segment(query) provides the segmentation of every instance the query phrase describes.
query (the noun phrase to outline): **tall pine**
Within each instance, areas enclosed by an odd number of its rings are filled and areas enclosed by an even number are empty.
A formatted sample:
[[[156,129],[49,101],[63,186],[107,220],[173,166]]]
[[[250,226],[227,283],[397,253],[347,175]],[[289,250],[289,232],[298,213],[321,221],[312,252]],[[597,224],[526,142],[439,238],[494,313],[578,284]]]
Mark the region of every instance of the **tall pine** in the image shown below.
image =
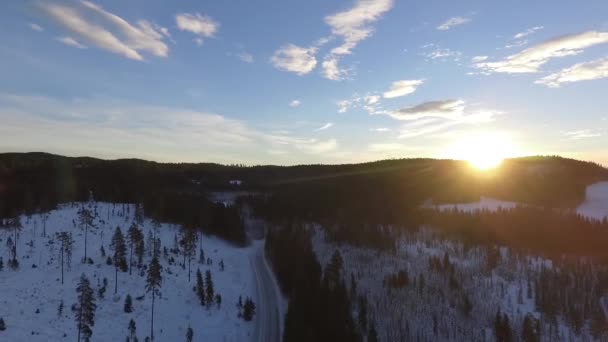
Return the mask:
[[[78,286],[76,290],[78,294],[78,303],[76,309],[76,314],[75,319],[77,324],[78,334],[78,341],[81,342],[81,337],[88,342],[92,334],[92,326],[94,326],[94,322],[96,306],[95,301],[94,292],[87,277],[82,273]]]
[[[115,293],[117,293],[117,285],[118,269],[120,268],[122,272],[126,272],[128,268],[126,258],[126,246],[122,232],[119,227],[117,227],[112,238],[111,248],[114,252],[113,258],[115,269]]]
[[[155,297],[162,285],[161,268],[157,257],[154,256],[148,268],[146,283],[146,291],[152,293],[151,323],[151,332],[150,336],[153,341],[154,339],[154,309]]]

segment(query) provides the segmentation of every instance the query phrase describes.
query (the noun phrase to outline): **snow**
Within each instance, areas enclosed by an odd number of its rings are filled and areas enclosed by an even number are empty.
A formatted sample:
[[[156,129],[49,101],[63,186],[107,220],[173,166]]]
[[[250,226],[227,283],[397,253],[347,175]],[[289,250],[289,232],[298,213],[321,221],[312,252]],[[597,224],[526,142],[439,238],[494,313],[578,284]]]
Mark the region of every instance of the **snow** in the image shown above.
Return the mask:
[[[86,273],[96,294],[104,276],[109,281],[104,299],[97,298],[97,308],[91,341],[116,341],[125,340],[129,319],[135,320],[137,327],[137,335],[140,341],[150,334],[150,298],[148,294],[140,301],[135,298],[145,294],[145,279],[135,267],[131,276],[127,273],[118,272],[118,293],[114,295],[115,268],[106,264],[100,253],[100,247],[104,245],[107,255],[112,254],[109,245],[114,229],[120,225],[124,235],[133,220],[134,207],[130,205],[103,203],[97,203],[97,210],[100,217],[96,219],[97,228],[89,230],[87,254],[94,260],[93,266],[79,262],[84,254],[84,233],[74,224],[80,204],[66,205],[49,213],[46,225],[47,238],[42,237],[42,215],[22,216],[21,220],[24,227],[19,234],[18,245],[19,269],[15,271],[8,268],[9,252],[6,242],[12,231],[0,230],[0,255],[4,260],[4,270],[0,272],[1,293],[0,298],[0,315],[6,322],[7,330],[0,333],[0,340],[13,342],[30,341],[72,341],[76,339],[76,325],[71,307],[76,301],[77,295],[75,291],[80,274]],[[250,262],[260,246],[255,245],[245,248],[236,248],[217,238],[204,236],[197,245],[197,254],[192,261],[192,280],[188,282],[188,269],[183,270],[179,263],[183,262],[183,256],[168,254],[175,258],[176,264],[170,265],[166,257],[161,257],[162,277],[161,297],[155,300],[155,340],[160,341],[183,341],[189,324],[194,331],[194,341],[251,341],[256,322],[245,322],[237,317],[236,304],[239,296],[256,298],[255,274]],[[212,272],[215,290],[222,296],[221,309],[214,306],[209,309],[202,307],[192,289],[195,284],[197,267],[204,273],[207,269]],[[59,231],[71,231],[75,240],[71,270],[65,272],[65,284],[61,284],[57,242],[49,243]],[[158,233],[163,247],[172,248],[181,227],[169,224],[162,224]],[[134,311],[128,314],[123,312],[124,299],[128,293],[132,296]],[[198,246],[202,247],[206,257],[213,260],[212,265],[198,264]],[[148,232],[153,228],[151,222],[146,220],[142,227],[147,241]],[[62,299],[64,303],[63,315],[58,318],[58,306]],[[222,259],[226,270],[220,271],[218,264]],[[150,259],[147,250],[143,263],[148,263]],[[27,246],[31,240],[34,247]]]
[[[475,202],[467,203],[462,203],[444,204],[438,205],[428,204],[424,205],[424,207],[437,209],[441,211],[455,210],[467,212],[476,212],[485,210],[488,211],[495,212],[499,210],[509,210],[514,208],[519,204],[515,202],[504,201],[489,197],[481,196],[479,201]]]
[[[351,275],[355,276],[357,283],[357,294],[367,296],[369,314],[374,320],[382,342],[420,339],[428,341],[480,340],[493,341],[493,321],[498,308],[510,316],[515,331],[520,331],[520,325],[527,312],[539,318],[541,313],[536,310],[534,298],[527,295],[528,282],[533,280],[543,267],[552,267],[551,261],[538,256],[522,256],[506,247],[500,247],[500,258],[495,268],[488,270],[487,261],[488,248],[482,246],[466,247],[459,241],[446,239],[429,228],[422,227],[416,232],[404,231],[396,240],[396,251],[385,252],[328,241],[324,230],[318,225],[310,223],[309,228],[314,232],[312,242],[314,251],[323,267],[327,265],[334,251],[339,250],[343,258],[343,279],[349,287]],[[456,266],[460,290],[450,290],[447,274],[431,270],[429,263],[431,257],[442,259],[447,252],[450,263]],[[405,269],[409,273],[410,285],[400,289],[386,289],[382,283],[386,276]],[[473,305],[471,317],[464,317],[458,300],[462,290],[467,293]],[[561,337],[571,335],[572,329],[565,323],[560,326]],[[439,329],[439,337],[433,333],[433,317],[437,318]],[[571,342],[588,340],[586,336],[570,336]],[[426,286],[421,290],[417,281],[423,276]],[[358,302],[354,302],[353,315],[357,320]],[[485,330],[484,338],[477,334]]]
[[[595,183],[587,187],[585,201],[577,208],[577,212],[581,215],[591,218],[602,220],[603,218],[608,217],[608,182],[604,181]]]

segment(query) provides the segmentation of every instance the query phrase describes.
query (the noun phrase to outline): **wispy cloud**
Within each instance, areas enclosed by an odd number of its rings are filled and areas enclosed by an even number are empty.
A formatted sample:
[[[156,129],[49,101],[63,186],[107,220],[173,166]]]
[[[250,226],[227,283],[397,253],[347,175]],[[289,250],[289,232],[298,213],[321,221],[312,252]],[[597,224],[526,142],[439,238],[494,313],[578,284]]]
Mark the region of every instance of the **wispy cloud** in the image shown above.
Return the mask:
[[[464,114],[465,102],[461,100],[455,100],[451,99],[449,100],[445,100],[425,102],[415,106],[404,108],[391,112],[390,116],[399,120],[415,120],[427,117],[435,117],[451,119],[458,118]]]
[[[199,13],[180,13],[175,16],[177,26],[180,30],[190,32],[197,36],[194,40],[197,45],[202,45],[205,39],[214,37],[219,29],[220,24],[210,17]]]
[[[362,41],[366,39],[372,35],[374,30],[372,25],[394,6],[393,0],[357,0],[354,6],[346,10],[326,17],[325,22],[330,26],[333,36],[338,37],[342,39],[342,44],[332,49],[325,59],[323,65],[323,75],[327,78],[333,80],[341,80],[346,72],[339,65],[340,56],[351,54],[353,49]]]
[[[490,57],[486,56],[474,56],[471,60],[472,62],[476,63],[484,61],[488,59]]]
[[[162,39],[166,37],[163,29],[145,20],[139,20],[134,25],[116,15],[105,10],[100,6],[88,1],[81,1],[70,6],[51,3],[45,3],[41,5],[45,12],[61,25],[72,33],[88,43],[102,49],[139,61],[145,58],[139,53],[144,51],[159,57],[168,57],[169,49]]]
[[[608,78],[608,58],[603,58],[592,61],[579,63],[555,73],[553,73],[538,80],[534,83],[546,85],[551,88],[557,88],[566,83],[576,82]]]
[[[341,44],[331,49],[321,62],[322,74],[325,78],[337,81],[345,79],[353,73],[348,69],[340,67],[339,63],[342,56],[351,54],[353,49],[362,41],[370,37],[374,32],[373,24],[392,8],[395,0],[357,0],[353,7],[341,12],[325,17],[325,22],[331,29],[331,35],[317,40],[309,47],[304,47],[293,44],[288,44],[281,47],[276,51],[271,59],[271,63],[278,69],[295,73],[299,75],[304,75],[314,70],[317,65],[316,55],[320,47],[340,38]]]
[[[262,162],[254,157],[259,151],[272,150],[285,151],[295,159],[316,160],[321,159],[307,159],[299,152],[309,156],[318,156],[338,149],[338,141],[334,138],[323,140],[292,135],[288,132],[269,132],[253,128],[244,121],[232,119],[218,114],[173,107],[150,105],[115,99],[100,98],[60,99],[43,96],[0,94],[0,135],[4,137],[1,144],[2,149],[19,150],[44,150],[62,153],[73,150],[77,154],[90,154],[114,158],[119,157],[134,157],[173,161]],[[123,148],[134,142],[139,142],[130,153]]]
[[[543,29],[545,27],[541,26],[534,26],[524,31],[520,32],[513,36],[513,39],[521,39],[533,34],[538,31]]]
[[[393,82],[389,90],[383,93],[383,97],[388,99],[389,98],[394,98],[404,96],[412,93],[416,91],[417,87],[418,87],[424,83],[424,80],[402,80]]]
[[[242,61],[248,63],[252,63],[254,62],[254,58],[253,55],[247,52],[244,51],[239,53],[238,52],[237,57]]]
[[[608,43],[608,32],[588,31],[581,33],[558,37],[528,48],[516,54],[506,57],[504,60],[495,62],[485,62],[474,64],[475,67],[489,73],[531,73],[539,71],[540,67],[552,59],[562,57],[580,54],[586,48],[600,44]]]
[[[369,94],[361,96],[355,94],[351,99],[342,100],[337,102],[338,109],[338,113],[345,113],[351,109],[355,108],[359,108],[364,110],[371,114],[378,114],[381,112],[380,103],[381,96],[374,94]]]
[[[399,138],[411,138],[438,132],[443,131],[453,126],[467,124],[472,125],[488,123],[494,121],[497,115],[502,114],[497,111],[484,109],[468,108],[464,100],[449,99],[451,100],[443,100],[426,102],[410,107],[408,107],[393,111],[387,111],[384,113],[395,119],[405,121],[399,130]]]
[[[316,131],[321,131],[326,130],[334,126],[334,124],[330,122],[327,123],[320,127],[315,130]]]
[[[294,100],[292,100],[289,104],[290,107],[294,108],[298,107],[303,103],[300,100],[296,99]]]
[[[433,44],[429,45],[426,45],[422,48],[428,51],[426,51],[419,54],[424,57],[428,60],[435,60],[444,61],[450,59],[455,61],[459,60],[462,54],[460,51],[452,50],[449,48],[442,48],[438,46]],[[435,47],[432,50],[427,50],[431,47]]]
[[[301,75],[309,74],[317,65],[317,61],[315,55],[318,49],[314,47],[307,48],[295,45],[296,44],[289,44],[282,47],[274,53],[270,60],[274,67],[280,70],[292,72]]]
[[[599,131],[590,129],[585,129],[583,130],[569,131],[564,133],[563,135],[568,138],[574,140],[590,138],[598,137],[602,135]]]
[[[296,148],[306,153],[313,154],[321,154],[326,153],[337,150],[338,146],[338,143],[336,139],[330,139],[322,141],[314,141],[309,143],[303,144],[296,144]]]
[[[375,132],[390,132],[391,130],[390,128],[384,127],[380,127],[378,128],[374,128],[370,129],[370,131]]]
[[[456,26],[462,25],[467,23],[471,21],[472,19],[468,17],[456,16],[457,17],[452,17],[448,19],[444,22],[435,28],[438,30],[446,31]]]
[[[29,23],[28,27],[29,26],[32,30],[39,32],[43,32],[44,30],[41,26],[35,23]]]
[[[62,43],[66,45],[81,49],[85,49],[88,48],[84,45],[80,43],[71,37],[67,36],[63,37],[58,37],[57,40]]]

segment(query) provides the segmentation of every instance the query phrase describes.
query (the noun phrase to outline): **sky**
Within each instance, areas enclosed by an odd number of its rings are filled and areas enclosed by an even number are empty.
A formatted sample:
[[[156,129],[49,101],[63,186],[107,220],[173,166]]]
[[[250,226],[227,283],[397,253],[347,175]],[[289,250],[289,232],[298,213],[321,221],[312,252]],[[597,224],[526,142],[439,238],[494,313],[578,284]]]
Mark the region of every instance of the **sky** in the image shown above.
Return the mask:
[[[503,1],[305,0],[160,1],[156,0],[102,1],[3,1],[0,19],[0,152],[42,151],[72,156],[85,155],[104,158],[136,158],[174,162],[210,162],[248,164],[273,164],[346,163],[410,157],[465,158],[467,150],[483,147],[501,156],[558,155],[608,164],[608,1],[583,1],[527,0]]]

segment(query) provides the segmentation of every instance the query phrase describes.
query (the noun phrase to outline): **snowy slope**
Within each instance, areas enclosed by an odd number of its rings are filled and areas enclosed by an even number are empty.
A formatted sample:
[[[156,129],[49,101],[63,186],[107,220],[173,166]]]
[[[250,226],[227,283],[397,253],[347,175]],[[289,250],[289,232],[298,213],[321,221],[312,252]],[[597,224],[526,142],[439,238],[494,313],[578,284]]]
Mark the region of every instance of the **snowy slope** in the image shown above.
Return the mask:
[[[485,210],[494,212],[501,209],[506,210],[515,208],[518,204],[515,202],[504,201],[488,197],[481,196],[480,201],[467,203],[460,203],[446,204],[436,205],[428,204],[423,207],[439,209],[438,210],[442,211],[451,210],[455,209],[459,211],[470,212],[475,212]]]
[[[105,299],[97,299],[97,309],[91,341],[124,341],[128,333],[127,328],[130,318],[136,320],[138,340],[143,341],[150,333],[150,299],[148,295],[141,301],[135,298],[144,295],[145,276],[141,276],[135,268],[132,277],[127,273],[118,273],[118,293],[114,295],[114,268],[106,264],[100,253],[100,247],[104,245],[107,255],[111,254],[109,244],[115,227],[119,225],[125,234],[133,219],[134,207],[129,205],[97,203],[97,208],[100,218],[96,219],[97,229],[88,231],[88,255],[94,259],[94,265],[81,264],[80,260],[84,254],[84,234],[73,222],[76,218],[79,205],[67,205],[50,213],[46,226],[47,238],[42,237],[42,216],[21,217],[23,226],[18,239],[19,270],[13,271],[8,268],[9,250],[6,246],[7,237],[12,236],[12,231],[0,230],[0,255],[4,260],[5,268],[0,273],[0,315],[6,322],[7,330],[0,333],[0,341],[74,341],[76,337],[76,325],[71,307],[76,301],[76,288],[78,279],[82,273],[86,274],[96,292],[104,277],[109,281]],[[188,324],[194,329],[194,341],[246,341],[252,338],[255,322],[245,322],[237,317],[236,305],[239,295],[255,297],[255,276],[249,264],[258,247],[236,248],[215,237],[204,237],[197,245],[197,255],[192,262],[192,281],[188,283],[188,271],[177,264],[169,265],[167,258],[161,257],[161,264],[163,268],[162,297],[157,299],[155,309],[155,336],[157,341],[184,341]],[[195,284],[195,273],[197,268],[212,271],[215,289],[222,297],[222,308],[213,307],[209,309],[202,307],[192,289]],[[49,244],[56,232],[64,230],[72,232],[75,241],[71,271],[66,271],[65,283],[61,285],[57,242]],[[159,230],[163,247],[172,248],[180,227],[163,223]],[[133,297],[134,312],[129,314],[123,312],[124,299],[128,293]],[[214,262],[210,265],[198,264],[198,246],[202,247],[206,256]],[[151,222],[146,221],[142,227],[146,238],[152,227]],[[62,299],[65,307],[62,316],[58,317],[58,306]],[[226,270],[220,271],[218,264],[222,259]],[[183,256],[174,256],[178,264],[183,261]],[[148,263],[150,258],[147,251],[143,262]],[[31,240],[33,247],[28,246]]]
[[[592,218],[601,219],[608,216],[608,182],[599,182],[591,185],[587,187],[586,192],[586,198],[584,202],[577,208],[577,212],[582,215]]]

